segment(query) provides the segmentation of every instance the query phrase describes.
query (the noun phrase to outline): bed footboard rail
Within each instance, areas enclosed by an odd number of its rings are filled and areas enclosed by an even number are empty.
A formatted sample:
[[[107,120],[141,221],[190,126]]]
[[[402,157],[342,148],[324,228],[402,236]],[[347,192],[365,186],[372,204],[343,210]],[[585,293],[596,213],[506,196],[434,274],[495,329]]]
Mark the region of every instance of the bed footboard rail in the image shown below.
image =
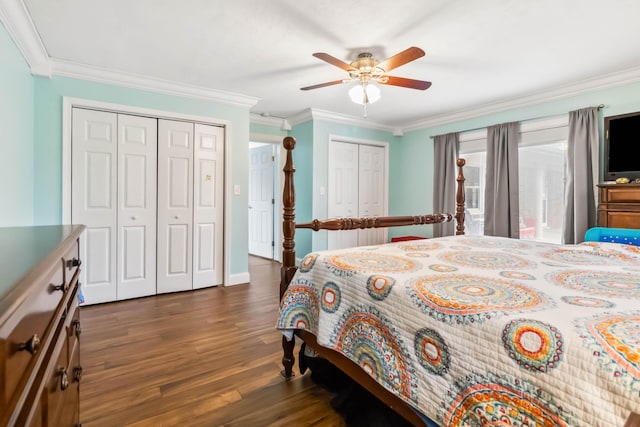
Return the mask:
[[[418,225],[441,223],[453,221],[454,216],[451,214],[428,214],[430,215],[408,216],[372,217],[358,218],[336,218],[324,220],[319,220],[315,219],[310,222],[295,224],[295,228],[304,229],[311,229],[315,231],[324,230],[348,230],[374,228],[382,228],[399,226]]]

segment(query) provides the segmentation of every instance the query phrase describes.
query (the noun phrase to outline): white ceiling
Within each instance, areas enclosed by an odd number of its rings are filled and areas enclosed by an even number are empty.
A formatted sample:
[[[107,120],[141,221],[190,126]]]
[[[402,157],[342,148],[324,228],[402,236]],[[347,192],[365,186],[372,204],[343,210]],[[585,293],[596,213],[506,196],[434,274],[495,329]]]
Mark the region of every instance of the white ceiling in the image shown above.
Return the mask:
[[[250,112],[286,118],[311,108],[362,119],[362,107],[352,103],[347,96],[348,83],[304,92],[298,88],[346,77],[345,71],[311,56],[315,52],[324,52],[350,63],[359,52],[368,50],[381,60],[414,45],[426,51],[426,56],[392,71],[391,75],[432,81],[432,88],[422,91],[381,85],[382,99],[368,108],[368,121],[391,127],[406,128],[425,120],[519,100],[536,99],[573,87],[586,87],[603,79],[609,82],[617,76],[640,78],[640,37],[638,32],[639,0],[348,0],[344,1],[316,0],[23,0],[49,57],[55,62],[89,65],[107,70],[143,76],[259,98]]]

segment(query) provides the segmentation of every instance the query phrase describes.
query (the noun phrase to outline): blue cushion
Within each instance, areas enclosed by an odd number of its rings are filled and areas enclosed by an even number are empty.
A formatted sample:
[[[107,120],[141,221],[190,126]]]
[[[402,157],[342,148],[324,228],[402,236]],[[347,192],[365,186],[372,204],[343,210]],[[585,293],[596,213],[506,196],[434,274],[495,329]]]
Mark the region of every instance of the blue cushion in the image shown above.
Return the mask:
[[[585,241],[592,241],[607,242],[628,244],[640,246],[640,229],[615,228],[595,227],[588,230],[585,235]]]

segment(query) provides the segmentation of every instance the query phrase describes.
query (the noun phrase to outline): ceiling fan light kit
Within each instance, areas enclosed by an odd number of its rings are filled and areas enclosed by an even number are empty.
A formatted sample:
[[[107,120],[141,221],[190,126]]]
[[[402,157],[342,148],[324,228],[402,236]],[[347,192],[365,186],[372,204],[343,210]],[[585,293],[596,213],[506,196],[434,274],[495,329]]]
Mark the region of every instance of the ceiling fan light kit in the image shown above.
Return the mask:
[[[372,83],[391,85],[420,90],[425,90],[431,86],[431,82],[391,76],[386,73],[390,71],[425,55],[424,51],[417,47],[411,47],[382,61],[376,60],[371,53],[367,52],[360,53],[355,61],[348,63],[323,52],[314,53],[313,56],[320,59],[345,71],[349,74],[349,78],[318,84],[301,88],[301,90],[309,90],[354,81],[360,83],[349,90],[349,95],[352,101],[364,106],[364,117],[366,117],[366,106],[380,99],[380,90],[378,86]]]
[[[361,105],[370,104],[374,103],[380,99],[380,89],[376,85],[372,84],[359,84],[352,87],[349,91],[349,96],[354,103]]]

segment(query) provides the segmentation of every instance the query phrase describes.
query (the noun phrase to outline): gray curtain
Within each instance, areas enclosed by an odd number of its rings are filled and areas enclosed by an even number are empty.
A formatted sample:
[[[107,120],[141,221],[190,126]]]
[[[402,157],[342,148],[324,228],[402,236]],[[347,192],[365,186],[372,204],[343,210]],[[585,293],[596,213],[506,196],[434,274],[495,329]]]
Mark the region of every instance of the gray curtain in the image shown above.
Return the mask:
[[[598,107],[590,107],[569,112],[569,128],[566,171],[567,177],[565,188],[565,201],[562,242],[569,244],[582,242],[587,230],[596,225],[596,205],[597,195],[596,182],[598,175],[598,146],[599,142],[598,119]]]
[[[456,204],[455,200],[456,192],[456,179],[457,177],[456,162],[459,150],[459,133],[451,133],[444,135],[439,135],[434,137],[434,180],[433,213],[454,213]],[[455,220],[453,222],[433,225],[433,233],[434,237],[438,237],[455,234]]]
[[[518,168],[518,153],[519,123],[513,122],[488,127],[488,137],[487,146],[484,224],[484,235],[519,238],[519,191]]]

